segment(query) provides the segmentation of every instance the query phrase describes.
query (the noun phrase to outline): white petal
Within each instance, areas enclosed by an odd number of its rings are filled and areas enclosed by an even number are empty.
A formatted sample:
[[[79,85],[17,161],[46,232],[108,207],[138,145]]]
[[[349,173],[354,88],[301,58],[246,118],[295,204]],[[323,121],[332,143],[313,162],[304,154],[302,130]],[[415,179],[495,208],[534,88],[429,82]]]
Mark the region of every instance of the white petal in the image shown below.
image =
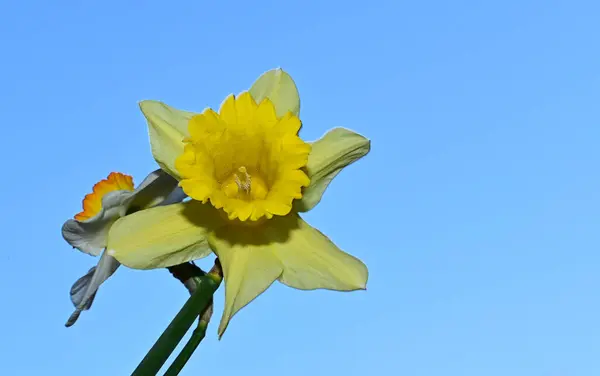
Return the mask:
[[[149,174],[139,186],[133,191],[134,195],[127,209],[128,214],[130,212],[155,206],[162,203],[175,191],[181,190],[178,187],[178,181],[162,170],[158,169]]]
[[[120,265],[120,263],[106,252],[104,252],[97,265],[91,269],[88,273],[76,281],[71,290],[71,299],[76,309],[70,317],[65,325],[68,327],[74,324],[77,320],[82,310],[86,310],[90,308],[100,285],[112,275]]]
[[[155,206],[164,206],[182,202],[182,201],[188,197],[181,187],[176,187],[165,199]]]
[[[102,200],[102,209],[97,215],[89,219],[82,221],[71,219],[66,221],[62,228],[62,234],[64,239],[72,246],[83,252],[94,256],[98,256],[106,246],[107,235],[111,225],[119,218],[125,214],[127,209],[128,204],[133,196],[133,192],[122,190],[107,193]]]
[[[96,216],[83,221],[72,219],[65,222],[62,228],[62,234],[65,240],[72,246],[85,253],[95,256],[99,255],[106,246],[107,235],[111,225],[119,218],[134,210],[144,209],[155,205],[167,199],[185,198],[178,193],[171,197],[170,193],[178,190],[177,181],[160,169],[150,173],[134,191],[125,190],[110,192],[102,198],[102,208]]]
[[[76,307],[80,306],[83,301],[84,296],[91,280],[96,270],[96,265],[88,271],[88,273],[78,279],[73,285],[70,291],[70,295],[72,303]],[[94,295],[84,304],[82,305],[82,309],[85,310],[90,309],[95,295]]]

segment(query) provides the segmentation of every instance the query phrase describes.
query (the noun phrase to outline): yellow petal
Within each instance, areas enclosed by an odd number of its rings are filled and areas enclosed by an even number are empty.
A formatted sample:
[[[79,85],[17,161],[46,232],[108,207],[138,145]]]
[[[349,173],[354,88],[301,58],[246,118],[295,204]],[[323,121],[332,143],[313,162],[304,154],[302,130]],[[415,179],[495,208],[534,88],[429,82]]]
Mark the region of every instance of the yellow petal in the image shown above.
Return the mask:
[[[300,101],[297,88],[291,76],[281,69],[277,68],[266,72],[259,77],[249,90],[256,103],[260,103],[265,98],[271,99],[275,107],[277,116],[280,117],[291,111],[294,115],[298,116],[300,108]]]
[[[324,135],[323,137],[312,144],[312,149],[308,158],[307,168],[310,185],[304,190],[302,199],[294,201],[294,210],[298,212],[305,212],[310,210],[319,203],[323,194],[330,183],[337,174],[345,167],[366,155],[370,149],[370,141],[361,135],[343,128],[335,128]]]
[[[294,221],[286,227],[292,227],[289,238],[282,247],[275,248],[275,253],[283,265],[284,271],[279,280],[286,285],[303,290],[326,289],[340,291],[351,291],[365,289],[368,277],[368,269],[360,260],[340,250],[329,238],[297,216],[288,216],[285,221]]]
[[[219,335],[223,334],[231,318],[241,309],[263,292],[277,279],[289,286],[300,289],[309,290],[322,288],[340,291],[351,291],[365,288],[368,276],[367,268],[361,261],[341,251],[328,238],[294,214],[282,217],[274,217],[260,225],[247,227],[232,225],[220,228],[209,236],[210,246],[219,258],[223,266],[225,282],[225,307],[219,328]]]
[[[167,267],[205,257],[211,253],[207,240],[207,236],[220,222],[219,213],[211,206],[191,201],[186,203],[176,204],[148,209],[123,217],[113,224],[108,234],[107,253],[115,258],[124,265],[136,269],[150,269]]]
[[[272,252],[270,234],[251,227],[233,226],[227,226],[219,229],[209,236],[209,242],[211,247],[218,256],[223,268],[225,283],[225,306],[218,330],[219,336],[222,336],[227,327],[230,320],[236,313],[268,288],[282,273],[282,265]]]
[[[191,118],[189,126],[191,137],[187,139],[183,154],[175,160],[175,166],[181,177],[180,186],[186,194],[195,200],[205,202],[209,200],[215,208],[223,208],[231,220],[235,219],[256,221],[268,213],[284,216],[290,212],[293,200],[302,197],[302,187],[308,186],[310,182],[303,168],[307,163],[311,147],[299,138],[297,133],[301,123],[298,118],[290,113],[279,119],[274,115],[275,110],[270,100],[265,98],[259,107],[247,91],[236,97],[230,94],[223,102],[216,116],[211,110]],[[269,211],[272,206],[276,211]],[[266,107],[272,107],[267,112]]]
[[[147,121],[149,129],[149,134],[153,156],[162,169],[178,180],[180,179],[179,174],[175,167],[175,161],[177,157],[183,153],[184,144],[183,139],[189,136],[188,127],[189,120],[196,114],[194,113],[175,109],[161,102],[148,100],[140,102],[140,107]]]

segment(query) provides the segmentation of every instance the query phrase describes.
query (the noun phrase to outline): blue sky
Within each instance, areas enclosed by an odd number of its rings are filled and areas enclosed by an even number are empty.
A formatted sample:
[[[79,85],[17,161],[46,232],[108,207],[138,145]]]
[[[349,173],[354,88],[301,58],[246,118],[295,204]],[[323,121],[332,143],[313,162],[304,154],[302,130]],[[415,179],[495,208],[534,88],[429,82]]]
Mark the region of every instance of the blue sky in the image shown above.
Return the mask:
[[[136,102],[154,98],[190,111],[218,105],[227,94],[245,90],[263,71],[280,66],[293,75],[302,96],[303,138],[313,141],[333,126],[345,126],[372,139],[372,153],[339,175],[318,207],[305,218],[370,267],[370,279],[366,293],[301,292],[276,284],[234,318],[222,340],[217,342],[216,329],[223,302],[222,289],[217,292],[215,317],[207,337],[182,374],[308,375],[513,376],[600,375],[599,235],[600,213],[600,106],[599,3],[592,1],[308,1],[235,1],[203,2],[32,1],[4,2],[0,14],[0,97],[2,105],[2,238],[0,294],[3,300],[0,374],[125,375],[132,371],[187,298],[185,290],[164,270],[136,271],[122,268],[102,287],[92,308],[69,330],[63,326],[72,309],[67,293],[72,283],[97,261],[69,247],[59,234],[62,223],[80,210],[80,201],[94,183],[114,170],[132,174],[138,184],[154,167],[144,121]]]

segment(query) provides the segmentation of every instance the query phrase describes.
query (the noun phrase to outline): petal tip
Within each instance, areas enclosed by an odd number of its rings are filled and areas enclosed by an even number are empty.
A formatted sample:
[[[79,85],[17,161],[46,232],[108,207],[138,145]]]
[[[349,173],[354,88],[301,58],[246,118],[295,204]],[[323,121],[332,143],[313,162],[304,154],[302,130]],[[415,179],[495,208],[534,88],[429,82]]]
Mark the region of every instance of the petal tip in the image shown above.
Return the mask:
[[[73,326],[78,319],[82,311],[80,308],[77,308],[71,315],[68,319],[66,323],[65,322],[65,327],[68,327],[66,328]]]
[[[158,103],[158,105],[162,104],[162,102],[154,100],[140,100],[139,102],[138,100],[138,105],[141,111],[144,113],[148,110],[150,106],[157,105]]]

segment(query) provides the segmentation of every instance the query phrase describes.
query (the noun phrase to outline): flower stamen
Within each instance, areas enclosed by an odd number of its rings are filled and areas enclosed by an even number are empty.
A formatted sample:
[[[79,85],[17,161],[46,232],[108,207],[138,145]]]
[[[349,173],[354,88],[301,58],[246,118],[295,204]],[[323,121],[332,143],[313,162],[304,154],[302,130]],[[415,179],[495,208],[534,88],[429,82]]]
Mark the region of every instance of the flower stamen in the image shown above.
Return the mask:
[[[251,189],[252,179],[250,173],[249,175],[245,166],[241,166],[238,170],[239,173],[235,173],[234,176],[235,183],[236,183],[239,189],[243,190],[246,194],[250,194]],[[243,183],[240,178],[240,173],[244,179]]]

